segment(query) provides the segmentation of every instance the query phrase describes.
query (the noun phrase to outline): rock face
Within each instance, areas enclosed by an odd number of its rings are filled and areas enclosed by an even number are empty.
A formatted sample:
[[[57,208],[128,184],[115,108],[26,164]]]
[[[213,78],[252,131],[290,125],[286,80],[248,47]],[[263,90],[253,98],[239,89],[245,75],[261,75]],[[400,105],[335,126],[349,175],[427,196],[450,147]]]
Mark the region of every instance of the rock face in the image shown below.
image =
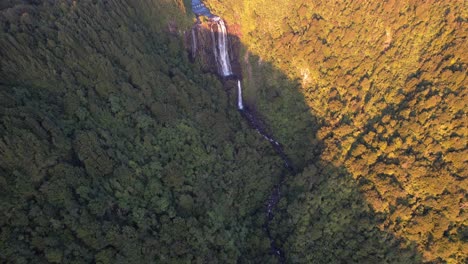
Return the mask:
[[[217,47],[220,41],[218,32],[222,29],[218,22],[209,22],[202,24],[196,24],[185,34],[185,40],[190,59],[194,62],[196,61],[200,64],[203,71],[217,74],[224,77],[234,77],[237,79],[241,79],[242,74],[241,73],[240,65],[238,60],[240,47],[239,39],[230,28],[229,25],[225,25],[227,32],[227,51],[229,59],[229,72],[232,74],[223,74],[221,69],[220,62],[215,58],[219,52]]]
[[[207,2],[229,21],[241,21],[243,32],[242,41],[251,53],[259,57],[259,69],[263,60],[283,72],[291,80],[297,80],[297,92],[301,94],[311,114],[324,120],[324,124],[317,132],[317,137],[325,144],[321,159],[346,169],[358,185],[361,194],[374,211],[382,216],[379,228],[411,243],[415,242],[425,261],[445,261],[458,264],[466,261],[467,244],[466,239],[467,204],[466,191],[468,170],[467,123],[468,82],[467,78],[468,60],[466,49],[468,26],[468,1],[393,1],[375,2],[349,1],[298,1],[278,0],[273,6],[270,1],[233,1],[229,3],[213,0]],[[289,88],[276,86],[278,78],[271,74],[264,90],[254,93],[262,114],[270,118],[269,123],[278,123],[279,100],[267,98],[268,92],[286,95]],[[303,233],[295,233],[286,238],[291,250],[298,246],[293,242],[313,231],[308,226]],[[309,219],[308,213],[292,213],[286,217]],[[286,145],[292,136],[284,130],[284,138],[277,139]],[[305,191],[313,194],[313,188]],[[303,201],[304,211],[308,209]]]

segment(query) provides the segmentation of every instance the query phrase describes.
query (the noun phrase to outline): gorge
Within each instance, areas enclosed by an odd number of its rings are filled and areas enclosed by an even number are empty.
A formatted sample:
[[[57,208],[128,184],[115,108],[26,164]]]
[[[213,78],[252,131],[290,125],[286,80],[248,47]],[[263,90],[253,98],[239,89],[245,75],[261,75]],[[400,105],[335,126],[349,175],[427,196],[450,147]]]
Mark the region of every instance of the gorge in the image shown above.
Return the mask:
[[[201,56],[209,56],[202,61],[210,61],[215,62],[216,67],[216,71],[221,78],[234,78],[237,84],[237,103],[238,109],[249,124],[251,128],[255,130],[272,145],[275,150],[282,159],[285,167],[292,174],[294,170],[289,159],[283,150],[280,144],[260,126],[260,122],[255,114],[249,110],[249,107],[244,107],[242,96],[242,90],[241,81],[239,75],[235,76],[231,69],[231,57],[239,65],[238,58],[229,55],[229,48],[234,49],[239,49],[239,47],[229,45],[229,38],[224,20],[222,18],[218,21],[210,21],[209,24],[211,38],[212,52],[211,54],[202,53]],[[278,182],[271,191],[265,207],[266,213],[265,230],[270,241],[271,248],[271,252],[279,257],[280,263],[285,263],[285,258],[284,254],[272,237],[270,223],[273,219],[274,215],[274,211],[279,201],[281,192],[280,193],[281,186],[286,178],[283,172]],[[191,43],[189,48],[189,52],[192,56],[192,60],[196,58],[198,48],[211,45],[202,41],[208,39],[202,37],[198,40],[197,36],[204,34],[203,29],[197,22],[190,31]],[[210,59],[210,54],[212,58]]]
[[[205,6],[224,20],[210,22],[205,18],[195,27],[189,0],[156,0],[50,1],[0,0],[0,263],[465,263],[468,242],[466,181],[467,169],[467,59],[468,5],[464,0],[444,1],[322,1],[204,0]]]

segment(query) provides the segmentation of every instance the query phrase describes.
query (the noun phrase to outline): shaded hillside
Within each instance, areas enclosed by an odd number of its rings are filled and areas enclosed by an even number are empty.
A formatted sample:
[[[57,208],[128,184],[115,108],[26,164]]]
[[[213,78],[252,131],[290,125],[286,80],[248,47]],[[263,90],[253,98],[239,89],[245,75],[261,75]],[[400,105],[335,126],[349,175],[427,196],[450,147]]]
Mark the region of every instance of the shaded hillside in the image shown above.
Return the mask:
[[[255,77],[245,93],[260,106],[260,112],[266,116],[269,124],[278,124],[274,129],[280,141],[287,144],[293,137],[311,138],[308,131],[289,132],[278,110],[294,89],[303,95],[311,113],[324,121],[316,136],[325,143],[322,161],[347,168],[367,203],[381,216],[380,228],[408,241],[414,241],[424,256],[424,260],[454,263],[465,263],[468,249],[467,238],[467,146],[468,120],[466,116],[468,93],[466,44],[468,28],[467,1],[390,1],[367,3],[360,1],[274,1],[224,1],[210,0],[209,3],[215,11],[241,24],[243,44],[260,59],[246,62],[246,67],[264,69],[263,62],[271,63],[300,85],[286,88],[274,74],[268,74],[267,89],[259,89]],[[298,240],[306,248],[313,245],[309,231],[318,232],[314,217],[317,212],[311,204],[322,187],[302,187],[298,195],[284,200],[285,216],[281,221],[288,222],[290,218],[301,217],[305,223],[304,229],[292,233],[286,227],[281,235],[291,250],[297,252]],[[301,176],[290,182],[287,192],[309,181]],[[301,208],[293,212],[291,205]]]
[[[182,39],[183,30],[192,23],[183,13],[181,2],[149,1],[136,4],[131,1],[107,1],[85,2],[51,1],[41,4],[16,4],[11,2],[0,11],[1,30],[0,41],[1,72],[0,77],[0,262],[17,263],[233,263],[238,259],[270,262],[269,241],[262,228],[264,220],[264,203],[282,170],[282,162],[268,143],[244,122],[215,75],[202,73],[197,66],[189,63]]]

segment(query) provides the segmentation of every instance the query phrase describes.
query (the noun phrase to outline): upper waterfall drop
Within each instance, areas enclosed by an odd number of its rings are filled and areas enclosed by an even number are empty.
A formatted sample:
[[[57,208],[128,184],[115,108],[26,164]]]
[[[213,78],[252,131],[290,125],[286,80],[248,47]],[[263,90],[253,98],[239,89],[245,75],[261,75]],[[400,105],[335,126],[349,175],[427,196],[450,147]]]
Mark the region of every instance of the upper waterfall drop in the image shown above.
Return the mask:
[[[229,43],[226,27],[224,22],[222,19],[212,23],[217,26],[217,35],[215,32],[213,25],[211,27],[211,35],[213,43],[213,50],[217,64],[219,74],[224,77],[230,76],[233,74],[230,61],[228,49]]]

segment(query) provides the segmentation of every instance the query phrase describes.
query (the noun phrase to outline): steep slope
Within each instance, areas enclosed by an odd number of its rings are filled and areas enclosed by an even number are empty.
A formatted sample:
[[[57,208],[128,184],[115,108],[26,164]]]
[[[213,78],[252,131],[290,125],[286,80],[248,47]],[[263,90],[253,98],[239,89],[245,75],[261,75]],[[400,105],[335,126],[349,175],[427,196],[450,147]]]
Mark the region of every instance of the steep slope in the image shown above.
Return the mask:
[[[282,162],[271,147],[256,132],[251,130],[232,104],[218,79],[213,74],[203,74],[197,65],[189,64],[182,39],[182,29],[189,28],[190,21],[183,13],[185,9],[180,1],[101,1],[94,2],[48,1],[35,4],[22,4],[17,2],[2,3],[0,49],[1,62],[0,82],[0,261],[12,263],[182,263],[235,263],[240,259],[256,262],[270,262],[269,241],[262,228],[264,221],[264,204],[282,169]]]
[[[0,260],[6,262],[29,263],[64,262],[137,263],[275,263],[263,225],[266,199],[282,174],[283,164],[270,145],[245,122],[239,113],[228,82],[225,86],[199,62],[189,63],[182,39],[191,24],[187,0],[107,1],[11,1],[0,2]],[[416,1],[363,3],[359,1],[230,1],[206,0],[212,10],[226,18],[230,31],[244,43],[241,57],[246,104],[264,124],[265,130],[276,137],[300,173],[288,176],[271,229],[276,244],[282,248],[289,263],[417,263],[422,261],[466,263],[467,242],[466,211],[466,145],[467,59],[464,50],[468,22],[466,1]]]
[[[288,131],[289,120],[284,120],[279,112],[289,111],[288,102],[298,100],[292,89],[301,94],[312,116],[318,116],[324,122],[315,135],[324,145],[320,158],[324,163],[345,168],[348,173],[324,173],[321,165],[315,164],[293,180],[285,191],[292,194],[283,201],[285,211],[280,226],[286,226],[279,235],[295,260],[314,259],[317,247],[322,243],[325,234],[344,236],[344,232],[316,222],[323,218],[321,208],[338,217],[337,223],[347,224],[349,219],[352,196],[343,197],[328,194],[355,188],[378,215],[380,229],[405,240],[409,244],[415,242],[425,261],[465,263],[468,249],[466,220],[467,156],[467,64],[466,46],[468,27],[467,1],[387,1],[381,2],[343,1],[265,1],[225,1],[209,0],[214,11],[242,25],[241,39],[248,49],[246,56],[253,53],[258,59],[245,62],[245,67],[264,72],[268,79],[260,80],[253,76],[245,94],[255,101],[280,141],[290,146],[294,138],[313,139],[315,131],[300,130]],[[286,75],[288,79],[298,81],[289,86],[263,66],[264,62],[270,63]],[[315,163],[301,155],[294,160],[303,165]],[[331,200],[328,206],[316,198],[322,196]],[[317,152],[298,146],[298,153]],[[346,203],[339,206],[332,201],[341,199]],[[328,247],[338,249],[346,244],[335,244]],[[363,220],[356,214],[351,222]],[[332,181],[338,186],[329,189]],[[346,235],[344,241],[354,240]],[[298,220],[304,223],[298,228]],[[318,177],[330,178],[322,181]],[[347,176],[349,180],[338,180]]]

